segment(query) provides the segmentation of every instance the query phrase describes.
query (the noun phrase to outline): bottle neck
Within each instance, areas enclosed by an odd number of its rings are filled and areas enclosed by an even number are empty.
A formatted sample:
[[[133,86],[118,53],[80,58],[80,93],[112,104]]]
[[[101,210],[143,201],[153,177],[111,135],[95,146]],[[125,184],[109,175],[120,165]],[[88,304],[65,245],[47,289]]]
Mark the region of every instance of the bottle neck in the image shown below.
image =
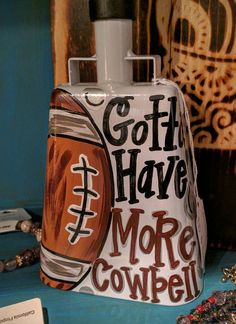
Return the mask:
[[[97,79],[98,83],[108,83],[112,82],[125,83],[132,83],[133,78],[132,62],[124,59],[127,55],[128,51],[132,49],[132,20],[122,19],[116,19],[112,20],[99,20],[95,21],[95,33],[96,45],[97,67]]]

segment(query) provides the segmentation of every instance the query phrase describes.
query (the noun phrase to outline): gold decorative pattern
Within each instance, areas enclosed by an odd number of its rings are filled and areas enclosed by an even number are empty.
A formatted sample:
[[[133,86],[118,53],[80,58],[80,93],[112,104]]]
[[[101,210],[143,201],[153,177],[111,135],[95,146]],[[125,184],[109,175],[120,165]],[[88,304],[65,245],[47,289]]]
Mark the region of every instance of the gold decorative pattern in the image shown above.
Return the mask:
[[[163,73],[179,84],[185,96],[190,112],[191,126],[194,138],[195,147],[203,148],[236,149],[236,122],[235,118],[236,104],[236,37],[235,22],[236,2],[228,0],[203,0],[199,1],[189,0],[174,0],[169,11],[163,10],[163,0],[156,0],[156,20],[162,43],[166,51],[164,58],[164,68]]]

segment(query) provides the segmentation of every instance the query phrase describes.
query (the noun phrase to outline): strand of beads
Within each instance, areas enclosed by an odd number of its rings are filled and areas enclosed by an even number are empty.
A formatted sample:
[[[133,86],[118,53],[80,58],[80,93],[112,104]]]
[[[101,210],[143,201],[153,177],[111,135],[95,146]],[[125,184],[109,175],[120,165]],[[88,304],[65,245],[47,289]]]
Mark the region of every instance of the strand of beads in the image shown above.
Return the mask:
[[[225,282],[230,279],[233,284],[236,284],[236,264],[230,267],[226,267],[222,269],[223,273],[223,275],[222,282]]]
[[[227,291],[217,291],[212,294],[208,299],[203,301],[201,305],[199,305],[194,309],[192,309],[189,315],[182,315],[177,318],[177,324],[185,324],[212,323],[216,323],[227,324],[236,323],[236,315],[235,311],[236,305],[236,290],[231,290]]]
[[[41,224],[37,222],[35,223],[34,223],[30,220],[22,220],[24,221],[19,221],[16,226],[16,229],[21,231],[25,233],[30,233],[34,235],[35,235],[37,241],[40,242],[41,240],[42,232],[41,228]]]
[[[7,272],[15,270],[16,268],[20,268],[25,266],[29,266],[33,264],[37,261],[39,260],[40,254],[40,247],[39,245],[31,249],[26,249],[19,253],[13,258],[5,260],[0,260],[0,272]],[[19,221],[16,226],[16,229],[25,233],[30,233],[35,236],[37,241],[40,242],[41,240],[42,233],[41,224],[39,223],[34,223],[30,220],[25,220],[23,221]]]
[[[40,246],[38,246],[31,249],[26,249],[19,253],[13,258],[5,260],[0,260],[0,272],[7,272],[15,270],[16,268],[20,268],[26,266],[28,266],[34,264],[38,259],[39,261],[40,251]]]

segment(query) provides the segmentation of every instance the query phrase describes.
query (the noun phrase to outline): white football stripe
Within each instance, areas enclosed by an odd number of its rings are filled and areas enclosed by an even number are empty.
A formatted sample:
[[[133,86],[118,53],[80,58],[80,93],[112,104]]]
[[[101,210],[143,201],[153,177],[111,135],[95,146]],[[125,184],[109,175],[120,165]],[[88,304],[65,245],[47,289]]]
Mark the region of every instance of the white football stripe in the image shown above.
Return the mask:
[[[57,109],[51,109],[49,116],[49,134],[58,135],[62,135],[74,137],[83,140],[88,140],[97,143],[102,144],[100,137],[96,130],[87,116],[68,112],[63,110]]]

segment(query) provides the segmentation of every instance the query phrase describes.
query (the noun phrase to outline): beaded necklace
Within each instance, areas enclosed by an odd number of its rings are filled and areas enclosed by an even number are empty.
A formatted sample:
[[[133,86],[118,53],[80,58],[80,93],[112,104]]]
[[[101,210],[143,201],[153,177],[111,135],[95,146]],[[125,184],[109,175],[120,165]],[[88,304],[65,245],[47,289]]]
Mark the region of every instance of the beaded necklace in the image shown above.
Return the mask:
[[[38,259],[39,261],[40,251],[40,247],[39,245],[31,249],[26,249],[19,253],[14,257],[10,259],[2,260],[0,260],[0,272],[11,271],[15,270],[15,269],[34,264]],[[41,224],[39,223],[34,223],[30,220],[25,220],[23,221],[19,221],[16,226],[16,229],[21,231],[25,233],[30,233],[35,236],[37,241],[40,242],[42,233]]]
[[[236,290],[229,290],[227,291],[215,291],[207,300],[203,300],[201,304],[196,307],[196,308],[191,310],[189,315],[182,315],[177,318],[177,324],[187,324],[210,323],[216,323],[227,324],[236,323],[236,314],[235,310],[236,306]]]

